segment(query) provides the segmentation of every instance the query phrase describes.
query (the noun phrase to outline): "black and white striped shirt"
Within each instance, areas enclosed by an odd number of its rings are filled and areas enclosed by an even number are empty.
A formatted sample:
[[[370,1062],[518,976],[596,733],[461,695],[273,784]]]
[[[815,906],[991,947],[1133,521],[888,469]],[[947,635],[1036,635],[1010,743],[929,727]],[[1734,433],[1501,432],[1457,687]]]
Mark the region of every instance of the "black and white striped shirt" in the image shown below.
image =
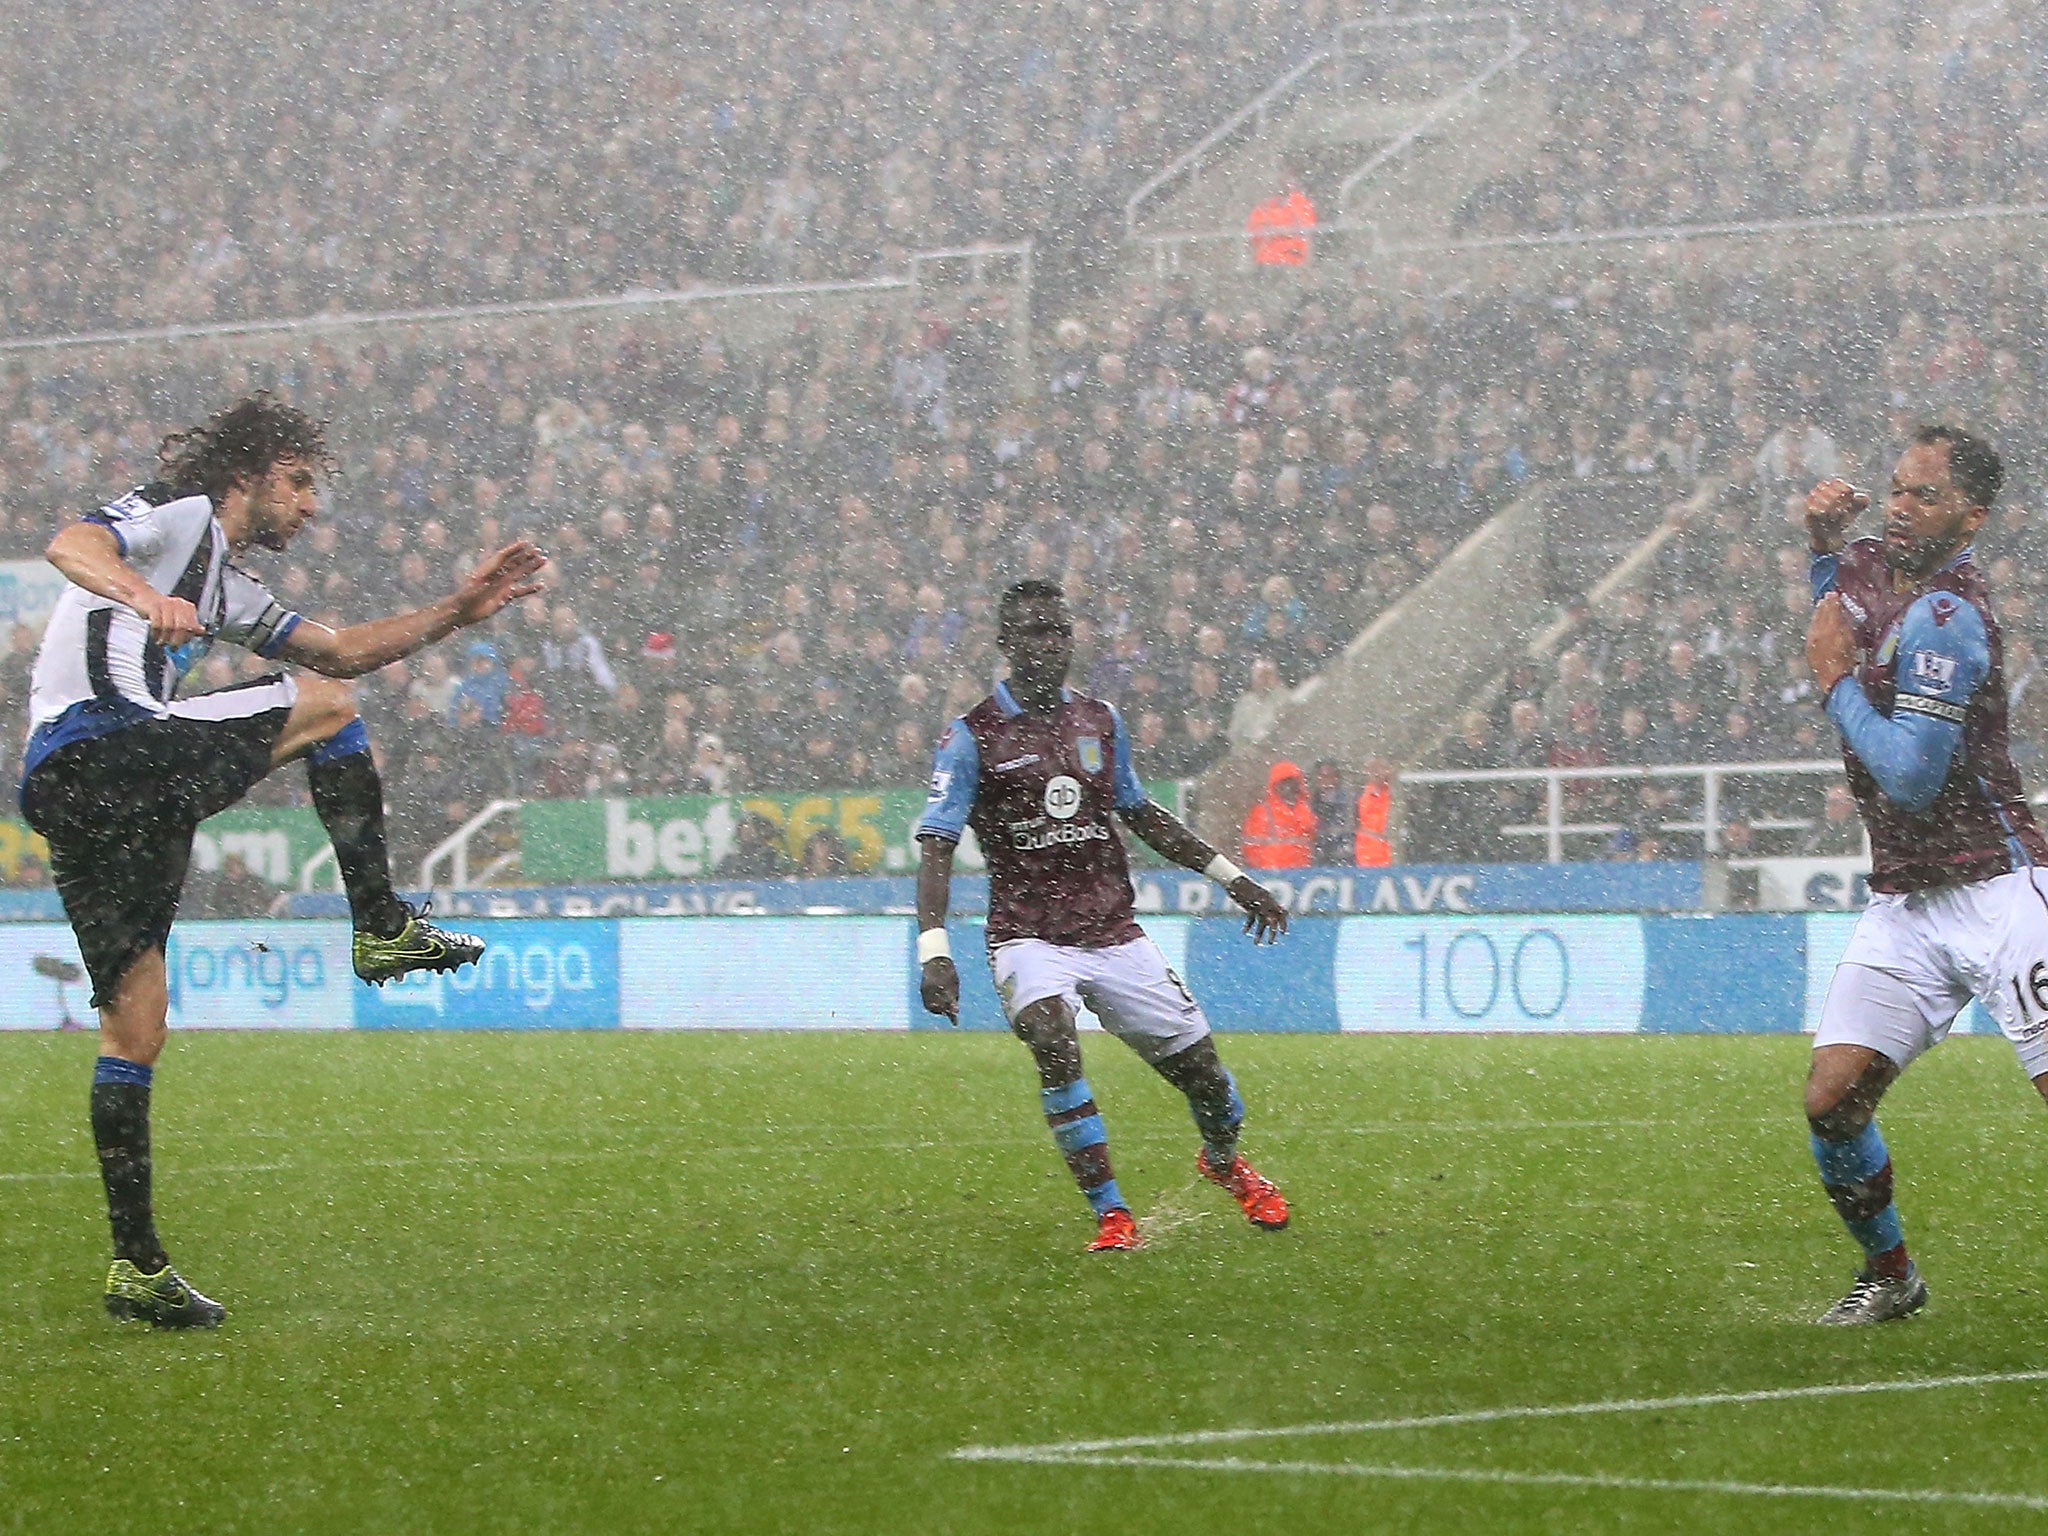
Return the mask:
[[[127,606],[70,584],[59,597],[46,628],[31,678],[29,767],[67,742],[103,735],[144,718],[169,718],[182,685],[219,638],[274,658],[301,617],[283,607],[261,583],[229,562],[226,538],[206,495],[178,495],[159,483],[138,488],[86,516],[115,534],[124,559],[157,591],[192,602],[205,633],[168,649],[152,640],[147,622]]]

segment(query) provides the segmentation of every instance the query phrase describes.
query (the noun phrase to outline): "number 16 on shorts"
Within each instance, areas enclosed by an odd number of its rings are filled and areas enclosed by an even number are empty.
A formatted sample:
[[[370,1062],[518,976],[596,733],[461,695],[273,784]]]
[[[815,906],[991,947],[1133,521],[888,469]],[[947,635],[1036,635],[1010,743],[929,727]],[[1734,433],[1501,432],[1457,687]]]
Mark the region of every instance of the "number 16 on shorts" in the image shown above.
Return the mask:
[[[1644,994],[1644,949],[1640,921],[1627,917],[1546,915],[1485,917],[1375,917],[1343,922],[1335,956],[1335,990],[1340,1027],[1347,1031],[1635,1031],[1640,1025]]]

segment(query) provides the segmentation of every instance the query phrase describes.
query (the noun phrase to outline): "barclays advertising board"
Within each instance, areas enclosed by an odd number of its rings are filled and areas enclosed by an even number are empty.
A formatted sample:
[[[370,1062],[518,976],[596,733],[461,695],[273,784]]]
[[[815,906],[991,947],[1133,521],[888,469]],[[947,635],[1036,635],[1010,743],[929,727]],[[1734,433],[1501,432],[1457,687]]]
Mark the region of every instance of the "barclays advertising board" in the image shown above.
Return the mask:
[[[1261,881],[1296,915],[1399,914],[1517,912],[1676,912],[1698,910],[1703,898],[1702,871],[1697,863],[1668,861],[1625,864],[1519,864],[1307,869],[1262,874]],[[434,900],[444,918],[555,918],[710,917],[746,915],[907,915],[915,910],[915,881],[909,877],[849,877],[832,879],[707,880],[651,884],[601,884],[440,892]],[[1205,876],[1191,872],[1146,870],[1133,877],[1134,896],[1140,914],[1198,916],[1226,912],[1229,898]],[[293,916],[345,918],[346,902],[339,894],[300,893],[291,898]],[[953,882],[954,912],[985,913],[988,882],[981,876],[959,876]]]

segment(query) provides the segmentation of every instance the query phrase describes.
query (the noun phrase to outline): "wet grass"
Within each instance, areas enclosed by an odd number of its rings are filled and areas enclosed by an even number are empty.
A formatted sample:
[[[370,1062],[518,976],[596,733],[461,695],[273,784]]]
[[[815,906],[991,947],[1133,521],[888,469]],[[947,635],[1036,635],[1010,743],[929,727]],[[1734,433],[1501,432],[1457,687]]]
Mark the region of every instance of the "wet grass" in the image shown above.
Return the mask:
[[[0,1037],[0,1530],[47,1532],[1230,1531],[1824,1531],[1879,1517],[1898,1530],[2048,1530],[2048,1512],[1944,1500],[1884,1505],[1802,1496],[1616,1486],[1616,1480],[2048,1495],[2036,1443],[2048,1382],[1261,1439],[1145,1453],[1237,1463],[1242,1469],[958,1461],[956,1448],[1371,1419],[1495,1408],[2032,1370],[2048,1365],[2048,1221],[2037,1197],[2048,1122],[1999,1041],[1954,1040],[1912,1073],[1885,1116],[1911,1237],[1935,1292],[1922,1318],[1883,1330],[1821,1332],[1807,1323],[1846,1283],[1854,1258],[1815,1186],[1795,1108],[1805,1042],[1780,1038],[1226,1038],[1256,1121],[1246,1148],[1297,1203],[1290,1231],[1261,1235],[1191,1174],[1192,1133],[1178,1100],[1115,1045],[1089,1044],[1123,1184],[1154,1233],[1144,1253],[1084,1258],[1090,1224],[1044,1136],[1022,1050],[990,1035],[192,1035],[174,1042],[156,1091],[161,1225],[182,1268],[232,1309],[220,1333],[182,1338],[109,1324],[97,1307],[105,1227],[83,1112],[92,1044],[79,1036]]]

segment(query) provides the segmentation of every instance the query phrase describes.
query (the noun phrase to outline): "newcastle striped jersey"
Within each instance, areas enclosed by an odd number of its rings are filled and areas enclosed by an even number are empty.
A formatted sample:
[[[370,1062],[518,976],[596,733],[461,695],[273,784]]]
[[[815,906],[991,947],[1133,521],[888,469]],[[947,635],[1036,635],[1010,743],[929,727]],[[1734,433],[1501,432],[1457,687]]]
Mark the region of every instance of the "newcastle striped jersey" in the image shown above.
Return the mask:
[[[105,505],[85,518],[112,531],[127,562],[157,591],[192,602],[205,633],[169,649],[151,640],[148,623],[126,606],[70,584],[60,596],[47,625],[32,673],[27,770],[68,742],[102,736],[146,718],[167,718],[185,680],[219,638],[272,658],[278,654],[300,616],[283,608],[260,582],[229,563],[227,541],[206,495],[179,495],[161,484],[150,484]]]

